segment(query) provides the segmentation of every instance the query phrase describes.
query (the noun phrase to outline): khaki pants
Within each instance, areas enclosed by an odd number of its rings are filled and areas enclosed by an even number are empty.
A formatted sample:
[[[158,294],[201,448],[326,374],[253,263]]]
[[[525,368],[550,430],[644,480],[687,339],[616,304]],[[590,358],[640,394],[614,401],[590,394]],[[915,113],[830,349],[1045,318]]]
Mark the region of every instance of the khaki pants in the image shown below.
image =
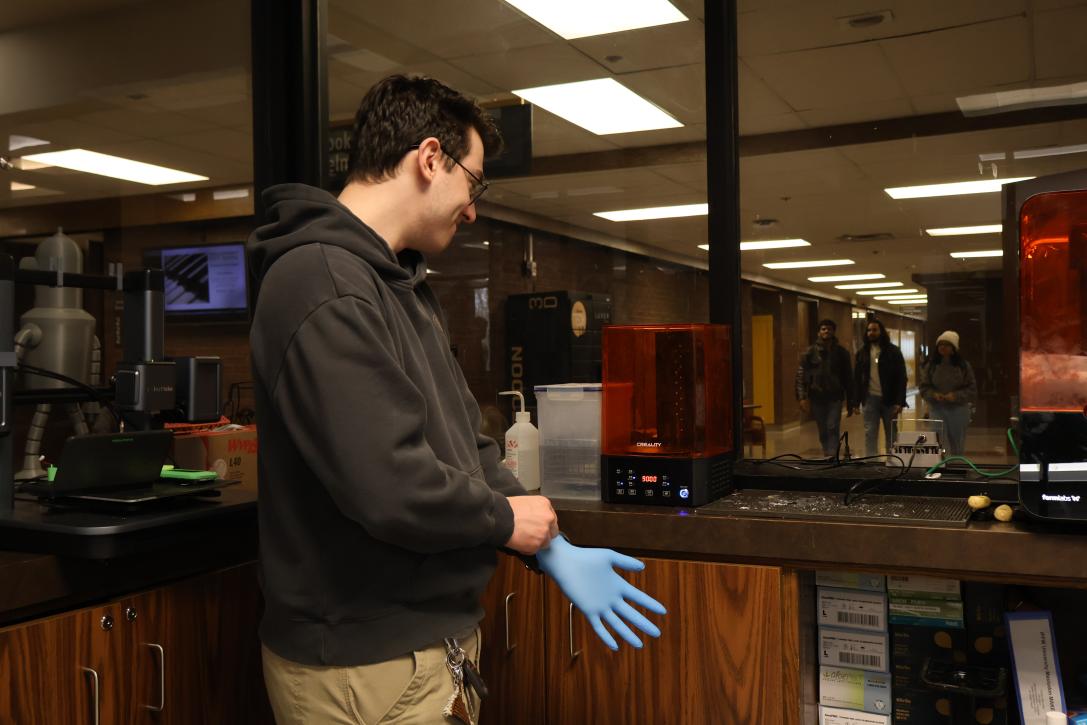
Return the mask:
[[[277,725],[446,725],[457,721],[443,717],[442,712],[453,691],[452,679],[446,665],[446,649],[440,641],[424,650],[376,664],[348,667],[314,666],[298,664],[281,657],[262,647],[264,678]],[[469,637],[459,640],[461,647],[478,664],[480,652],[479,629]],[[478,720],[479,700],[470,692],[474,715]]]

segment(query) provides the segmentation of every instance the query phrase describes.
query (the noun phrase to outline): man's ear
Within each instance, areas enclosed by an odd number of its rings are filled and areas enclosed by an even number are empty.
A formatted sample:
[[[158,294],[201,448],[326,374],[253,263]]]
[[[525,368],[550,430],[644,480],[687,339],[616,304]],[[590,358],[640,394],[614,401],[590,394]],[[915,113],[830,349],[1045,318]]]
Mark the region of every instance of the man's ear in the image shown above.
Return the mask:
[[[416,164],[421,177],[428,182],[433,181],[444,161],[440,143],[436,137],[428,137],[421,142],[418,149]]]

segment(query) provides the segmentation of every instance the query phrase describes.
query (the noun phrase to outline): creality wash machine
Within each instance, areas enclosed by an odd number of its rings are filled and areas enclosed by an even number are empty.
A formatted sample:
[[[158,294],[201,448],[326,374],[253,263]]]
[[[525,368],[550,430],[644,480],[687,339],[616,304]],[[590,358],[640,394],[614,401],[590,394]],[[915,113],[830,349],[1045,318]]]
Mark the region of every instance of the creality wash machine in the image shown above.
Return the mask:
[[[13,404],[32,403],[37,405],[27,438],[19,480],[41,479],[45,474],[38,461],[42,434],[53,404],[64,404],[75,436],[112,431],[115,422],[100,413],[99,403],[108,401],[123,419],[117,423],[127,431],[161,428],[164,421],[199,422],[219,420],[221,363],[218,357],[165,358],[164,349],[164,272],[146,269],[124,273],[120,265],[110,264],[110,275],[84,275],[82,250],[60,230],[39,244],[35,256],[22,259],[18,267],[10,255],[0,254],[0,519],[14,509]],[[123,293],[122,339],[123,357],[109,385],[101,385],[100,346],[94,336],[95,319],[81,307],[84,288]],[[15,321],[15,284],[34,285],[34,307]]]
[[[1020,435],[1021,439],[1019,497],[1025,510],[1039,519],[1087,522],[1087,173],[1081,170],[1007,185],[1004,191],[1004,260],[1015,259],[1019,296]]]

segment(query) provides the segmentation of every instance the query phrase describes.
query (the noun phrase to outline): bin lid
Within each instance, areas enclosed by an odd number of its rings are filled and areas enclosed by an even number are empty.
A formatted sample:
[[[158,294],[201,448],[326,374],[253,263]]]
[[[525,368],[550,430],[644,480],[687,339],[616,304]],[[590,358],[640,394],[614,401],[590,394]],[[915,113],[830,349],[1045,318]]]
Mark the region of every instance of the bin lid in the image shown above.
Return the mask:
[[[538,385],[534,386],[534,392],[598,392],[602,391],[602,383],[562,383],[560,384],[552,384]]]

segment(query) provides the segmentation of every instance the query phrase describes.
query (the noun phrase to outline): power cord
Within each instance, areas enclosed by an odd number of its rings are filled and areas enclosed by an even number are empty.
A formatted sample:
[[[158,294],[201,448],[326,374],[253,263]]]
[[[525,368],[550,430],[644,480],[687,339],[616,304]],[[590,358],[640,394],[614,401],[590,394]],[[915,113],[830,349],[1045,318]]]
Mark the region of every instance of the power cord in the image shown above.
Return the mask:
[[[965,463],[977,474],[987,478],[999,478],[1007,476],[1011,472],[1018,470],[1019,464],[1017,463],[1010,467],[1002,471],[994,472],[987,472],[980,469],[971,460],[964,456],[960,455],[952,455],[940,461],[925,472],[926,477],[952,461],[961,461]],[[1014,439],[1013,430],[1010,426],[1006,432],[1009,441],[1016,456],[1019,457],[1019,451]]]

